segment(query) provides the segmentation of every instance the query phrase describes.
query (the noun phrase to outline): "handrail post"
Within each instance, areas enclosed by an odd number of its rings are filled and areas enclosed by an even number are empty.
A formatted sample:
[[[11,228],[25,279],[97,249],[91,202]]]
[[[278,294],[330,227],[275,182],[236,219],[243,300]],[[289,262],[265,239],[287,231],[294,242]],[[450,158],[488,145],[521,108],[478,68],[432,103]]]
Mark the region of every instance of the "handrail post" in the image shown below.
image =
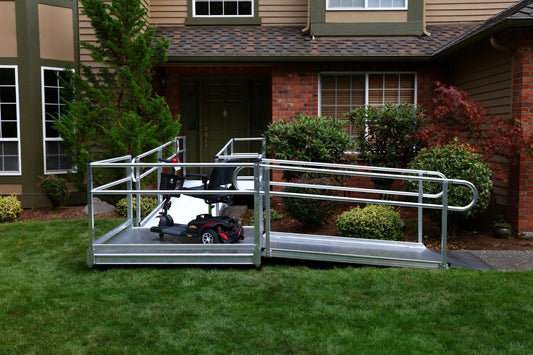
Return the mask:
[[[138,227],[140,226],[141,218],[141,194],[136,194],[136,221],[135,225]],[[136,176],[135,180],[136,190],[141,190],[141,177],[140,179],[141,173],[141,168],[139,167],[135,167],[136,172]],[[135,163],[139,163],[141,159],[137,158],[136,157],[135,162]]]
[[[441,235],[441,268],[448,269],[447,256],[447,240],[448,218],[448,198],[449,182],[445,179],[443,182],[442,208],[442,212]]]
[[[157,172],[157,176],[156,180],[157,182],[157,186],[155,186],[159,189],[161,189],[161,177],[162,167],[158,167]],[[163,158],[163,154],[162,150],[158,150],[157,155],[158,161]],[[159,204],[162,202],[162,196],[161,194],[157,194],[158,205]],[[177,138],[176,141],[177,146],[178,144],[179,145]],[[175,144],[175,147],[176,149],[176,145]]]
[[[261,169],[263,180],[263,187],[265,203],[265,213],[266,217],[265,226],[265,244],[266,256],[271,257],[270,243],[271,223],[271,211],[270,188],[270,167],[265,167]]]
[[[130,225],[133,225],[133,211],[132,194],[128,192],[127,197],[127,220]],[[127,182],[127,191],[129,192],[131,191],[133,187],[133,183],[131,177]],[[127,167],[126,170],[127,176],[132,176],[133,171],[133,167]]]
[[[423,241],[423,206],[422,208],[423,200],[423,182],[419,180],[418,185],[418,202],[420,205],[420,207],[418,207],[418,243],[422,243]],[[423,176],[423,172],[419,172],[419,176]]]
[[[95,232],[94,228],[95,228],[93,208],[93,178],[91,162],[87,162],[87,205],[88,211],[87,211],[89,219],[89,225],[91,241],[91,248],[94,243],[95,239]]]
[[[262,172],[260,168],[260,162],[255,162],[254,165],[254,254],[253,258],[255,267],[259,267],[261,263],[261,241],[263,233],[263,198],[261,188],[262,188],[261,183],[261,176]]]

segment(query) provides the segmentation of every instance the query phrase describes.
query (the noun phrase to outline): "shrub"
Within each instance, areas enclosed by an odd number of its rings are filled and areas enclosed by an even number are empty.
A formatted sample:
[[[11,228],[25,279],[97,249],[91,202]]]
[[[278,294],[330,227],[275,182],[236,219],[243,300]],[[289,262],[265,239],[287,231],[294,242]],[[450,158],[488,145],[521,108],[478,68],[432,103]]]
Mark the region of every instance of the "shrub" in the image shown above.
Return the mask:
[[[380,165],[390,167],[401,167],[413,159],[421,144],[412,138],[418,130],[422,115],[418,108],[409,104],[394,104],[386,103],[382,108],[374,106],[363,106],[351,111],[348,115],[354,126],[355,136],[355,140],[360,159],[371,165]]]
[[[402,221],[399,213],[390,206],[378,205],[368,205],[362,209],[359,206],[343,213],[337,220],[337,227],[340,235],[346,237],[388,240],[399,240],[402,236]]]
[[[450,212],[450,217],[457,218],[461,216],[470,218],[484,211],[487,207],[491,198],[492,187],[491,170],[479,155],[470,151],[469,146],[456,144],[426,149],[421,150],[416,158],[409,164],[409,168],[414,169],[437,171],[442,173],[449,179],[460,179],[469,181],[475,185],[478,191],[478,199],[475,205],[468,212]],[[464,206],[470,202],[472,196],[469,188],[465,186],[451,185],[448,194],[448,199],[449,205],[460,206]],[[425,193],[439,193],[442,189],[442,184],[426,182],[422,185]],[[412,191],[418,191],[418,182],[412,181],[407,184],[408,189]]]
[[[359,153],[358,158],[369,165],[389,167],[403,167],[413,159],[420,147],[420,143],[413,138],[420,125],[422,114],[415,106],[408,104],[393,104],[387,103],[381,108],[374,106],[363,106],[351,111],[348,115],[355,131],[355,142]],[[386,179],[372,178],[377,188],[390,189],[393,179]]]
[[[0,222],[12,221],[16,220],[22,211],[22,206],[21,202],[17,198],[15,194],[8,196],[0,196]]]
[[[158,205],[158,199],[151,197],[146,198],[141,198],[141,217],[143,218],[155,209]],[[121,216],[127,216],[127,198],[123,198],[117,202],[116,207],[116,212]],[[132,197],[133,212],[135,216],[137,203],[136,202],[136,197]]]
[[[67,185],[64,179],[60,177],[53,175],[42,178],[40,185],[41,190],[46,197],[52,205],[52,208],[55,209],[67,201],[70,195]]]
[[[328,200],[310,199],[290,197],[282,197],[282,201],[288,214],[299,221],[308,225],[321,225],[325,224],[326,220],[333,215],[337,206],[337,202]],[[319,195],[319,194],[334,195],[333,191],[326,190],[315,188],[291,187],[287,187],[282,190],[286,192],[297,193],[312,194]],[[295,180],[297,183],[301,183],[323,185],[333,184],[334,182],[325,178],[303,178]]]
[[[271,123],[265,133],[268,144],[268,153],[277,159],[322,162],[336,163],[345,161],[345,156],[344,152],[352,148],[353,144],[352,138],[342,130],[342,124],[340,120],[322,117],[298,116],[296,120],[292,122],[280,120]],[[297,177],[296,173],[284,172],[283,178],[287,181]]]

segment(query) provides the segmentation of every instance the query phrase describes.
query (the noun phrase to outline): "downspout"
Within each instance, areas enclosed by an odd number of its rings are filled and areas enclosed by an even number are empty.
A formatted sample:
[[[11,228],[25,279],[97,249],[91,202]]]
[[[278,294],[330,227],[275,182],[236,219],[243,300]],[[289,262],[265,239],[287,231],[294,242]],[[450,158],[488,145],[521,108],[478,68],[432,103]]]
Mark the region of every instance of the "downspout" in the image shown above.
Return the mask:
[[[306,27],[301,30],[304,33],[309,31],[310,29],[310,10],[311,0],[308,0],[307,3],[307,20]]]
[[[427,31],[426,26],[426,2],[428,0],[423,1],[423,34],[428,37],[431,36],[431,33]]]

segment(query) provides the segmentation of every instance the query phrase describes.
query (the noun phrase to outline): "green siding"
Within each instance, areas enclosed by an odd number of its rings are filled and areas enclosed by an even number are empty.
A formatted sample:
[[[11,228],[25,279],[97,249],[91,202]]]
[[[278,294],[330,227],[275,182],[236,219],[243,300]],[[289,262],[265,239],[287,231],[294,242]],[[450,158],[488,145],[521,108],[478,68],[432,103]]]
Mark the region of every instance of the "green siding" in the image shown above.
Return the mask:
[[[311,34],[319,36],[345,36],[354,35],[375,36],[384,35],[388,36],[393,35],[421,35],[423,32],[423,16],[424,0],[409,0],[408,5],[407,22],[403,23],[325,23],[326,13],[326,4],[324,0],[311,0]]]
[[[41,59],[40,55],[38,5],[43,4],[69,8],[73,8],[74,40],[75,58],[79,58],[78,39],[78,32],[77,1],[67,0],[15,0],[18,56],[14,58],[0,58],[0,64],[7,65],[14,65],[18,66],[19,113],[21,157],[21,169],[22,175],[16,176],[0,176],[0,184],[22,184],[23,194],[20,198],[25,208],[41,207],[49,205],[46,198],[42,195],[39,186],[40,178],[44,173],[43,140],[41,102],[41,67],[45,66],[62,68],[68,64],[76,68],[78,64],[70,61],[51,60]],[[75,193],[73,198],[81,201],[85,199],[84,194]]]

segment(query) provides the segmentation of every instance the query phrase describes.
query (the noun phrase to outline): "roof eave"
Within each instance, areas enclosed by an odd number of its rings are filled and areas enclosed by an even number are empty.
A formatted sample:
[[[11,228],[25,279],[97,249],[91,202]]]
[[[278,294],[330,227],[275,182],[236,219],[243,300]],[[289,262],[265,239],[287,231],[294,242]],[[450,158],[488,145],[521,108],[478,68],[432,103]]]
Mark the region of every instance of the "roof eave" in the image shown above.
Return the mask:
[[[517,18],[507,19],[499,23],[475,34],[462,39],[458,38],[456,42],[448,44],[448,45],[436,51],[433,56],[434,58],[438,58],[449,55],[473,43],[488,37],[491,35],[508,29],[524,27],[533,25],[533,18],[529,17],[525,18]]]
[[[399,61],[424,61],[432,59],[432,55],[402,56],[311,56],[307,55],[297,56],[224,56],[175,56],[169,55],[167,58],[167,63],[211,63],[215,62],[220,63],[256,63],[295,62],[333,62],[331,61],[338,62],[357,61],[361,62],[368,61]]]

